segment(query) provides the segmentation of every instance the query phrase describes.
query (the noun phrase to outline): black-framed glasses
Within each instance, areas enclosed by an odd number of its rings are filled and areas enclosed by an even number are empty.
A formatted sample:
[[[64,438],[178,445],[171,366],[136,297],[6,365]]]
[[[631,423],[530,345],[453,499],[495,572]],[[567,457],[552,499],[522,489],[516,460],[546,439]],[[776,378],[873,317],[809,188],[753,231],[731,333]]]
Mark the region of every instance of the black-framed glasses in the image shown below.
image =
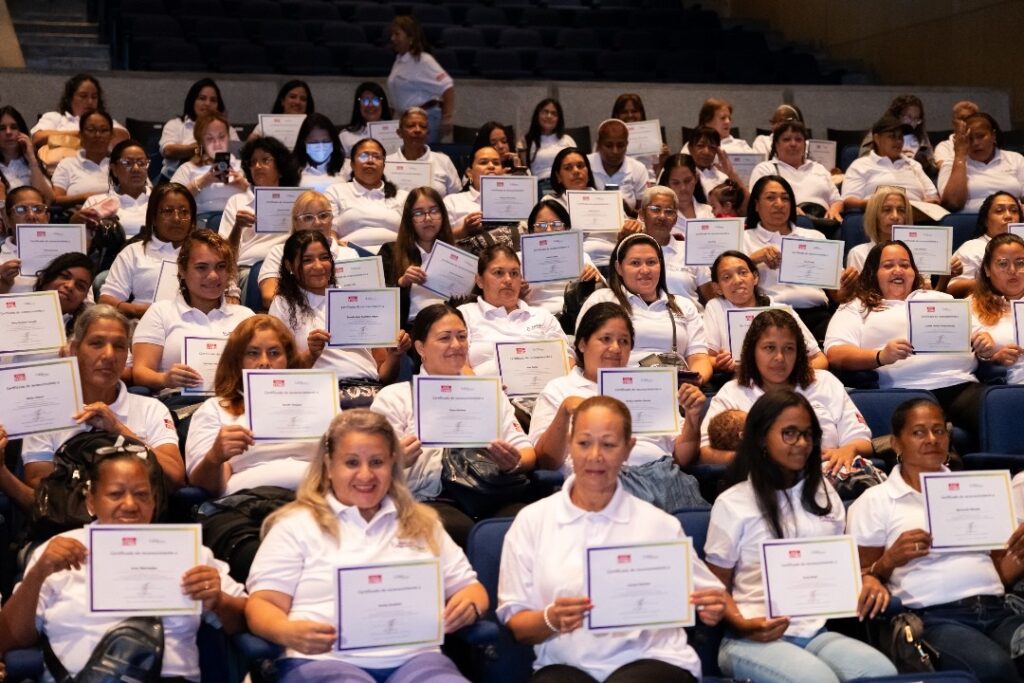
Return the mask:
[[[809,444],[813,443],[813,430],[800,430],[794,427],[786,427],[781,430],[781,437],[783,442],[789,445],[794,445],[802,438]]]

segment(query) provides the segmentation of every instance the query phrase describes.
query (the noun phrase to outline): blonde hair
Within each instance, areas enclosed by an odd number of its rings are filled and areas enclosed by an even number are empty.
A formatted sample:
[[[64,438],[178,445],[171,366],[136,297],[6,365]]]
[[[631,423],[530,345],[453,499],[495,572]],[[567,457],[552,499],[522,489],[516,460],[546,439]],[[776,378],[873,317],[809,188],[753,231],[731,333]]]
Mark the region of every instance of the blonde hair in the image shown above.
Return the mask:
[[[292,231],[295,232],[306,228],[296,226],[296,221],[299,215],[305,212],[308,206],[315,201],[322,201],[333,211],[330,201],[325,195],[318,191],[312,190],[307,190],[299,195],[294,202],[291,214],[292,220]]]
[[[885,200],[891,195],[897,195],[902,198],[906,217],[905,224],[910,225],[913,221],[912,208],[904,188],[895,186],[880,186],[868,199],[864,214],[864,230],[869,239],[876,244],[886,240],[880,236],[879,217]]]
[[[366,409],[353,409],[342,412],[334,418],[320,442],[318,450],[296,492],[296,500],[269,515],[262,526],[263,538],[278,520],[298,510],[307,511],[313,518],[321,532],[340,543],[338,520],[326,497],[332,492],[328,469],[333,451],[345,435],[351,432],[376,435],[384,438],[392,455],[391,482],[387,493],[397,510],[399,538],[416,541],[426,545],[435,556],[439,555],[440,549],[436,534],[439,517],[433,509],[416,501],[405,482],[404,463],[397,436],[385,417]]]

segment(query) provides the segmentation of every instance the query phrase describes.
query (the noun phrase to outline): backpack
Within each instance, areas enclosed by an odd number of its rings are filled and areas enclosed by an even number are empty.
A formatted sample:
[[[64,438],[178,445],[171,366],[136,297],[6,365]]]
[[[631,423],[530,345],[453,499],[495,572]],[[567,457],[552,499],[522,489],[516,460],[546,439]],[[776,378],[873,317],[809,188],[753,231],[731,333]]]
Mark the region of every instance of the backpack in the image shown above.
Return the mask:
[[[215,557],[227,563],[230,568],[230,576],[244,585],[261,540],[260,533],[263,521],[271,513],[295,499],[294,491],[273,485],[241,490],[231,495],[203,503],[198,510],[198,516],[203,532],[203,544],[211,550]]]
[[[86,664],[78,674],[72,678],[56,656],[47,639],[41,639],[45,665],[57,683],[123,683],[129,681],[141,683],[156,683],[160,682],[164,649],[164,632],[162,620],[157,617],[131,617],[118,623],[105,633],[91,654]]]

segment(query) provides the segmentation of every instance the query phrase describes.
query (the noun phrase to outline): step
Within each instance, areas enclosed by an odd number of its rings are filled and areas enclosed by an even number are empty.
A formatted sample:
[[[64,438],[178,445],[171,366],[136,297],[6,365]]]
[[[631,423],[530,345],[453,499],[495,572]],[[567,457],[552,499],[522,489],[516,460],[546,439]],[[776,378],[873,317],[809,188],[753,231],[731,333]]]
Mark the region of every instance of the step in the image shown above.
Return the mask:
[[[17,36],[21,46],[32,45],[69,44],[95,46],[103,44],[97,34],[81,33],[39,33],[33,32],[27,33],[17,32]]]
[[[22,50],[26,59],[45,56],[53,58],[90,59],[110,59],[109,47],[105,46],[62,44],[42,45],[44,44],[28,45],[22,44]]]
[[[85,20],[88,15],[88,3],[84,0],[7,0],[8,9],[11,15],[15,20],[30,17],[42,19],[61,17],[69,17],[80,20]]]
[[[96,72],[109,71],[111,67],[109,56],[105,58],[65,57],[41,56],[33,56],[25,55],[26,68],[31,69],[69,72]]]
[[[74,34],[98,34],[99,28],[97,23],[77,20],[24,20],[20,19],[13,22],[16,31],[19,35],[23,33],[51,33]]]

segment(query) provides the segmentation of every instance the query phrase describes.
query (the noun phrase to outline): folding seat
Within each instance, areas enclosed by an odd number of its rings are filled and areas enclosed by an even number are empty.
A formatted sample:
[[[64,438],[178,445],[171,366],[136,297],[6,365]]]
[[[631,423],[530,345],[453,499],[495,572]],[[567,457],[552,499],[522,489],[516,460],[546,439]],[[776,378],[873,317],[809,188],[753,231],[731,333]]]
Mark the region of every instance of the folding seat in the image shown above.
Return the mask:
[[[607,80],[628,81],[642,81],[653,80],[653,70],[652,66],[655,53],[645,50],[626,50],[617,52],[603,52],[598,55],[597,69]]]
[[[276,62],[281,72],[289,74],[333,75],[338,73],[332,52],[328,47],[306,44],[288,44],[281,46]]]
[[[409,5],[410,12],[422,25],[435,24],[455,24],[452,14],[448,7],[441,5],[419,4]]]
[[[211,67],[222,73],[272,73],[273,69],[267,57],[267,51],[263,46],[250,43],[231,43],[220,46],[216,60],[211,63]]]
[[[389,74],[395,58],[393,50],[389,48],[368,46],[355,51],[351,51],[348,67],[348,73],[357,76],[383,77]]]
[[[465,25],[471,27],[491,26],[506,27],[510,25],[508,18],[504,10],[498,7],[494,7],[474,6],[467,9],[464,21]]]
[[[305,22],[306,31],[315,42],[330,46],[335,45],[370,45],[365,33],[363,27],[343,20],[333,20],[331,21],[317,22],[309,21]]]
[[[526,78],[532,75],[528,70],[523,67],[520,55],[517,50],[485,49],[479,49],[476,55],[476,71],[481,77],[497,79],[509,79]]]
[[[177,15],[209,16],[214,17],[223,17],[228,15],[220,0],[178,0],[175,13]]]
[[[151,46],[152,54],[149,64],[149,68],[155,71],[188,71],[203,72],[208,68],[198,45],[181,40],[171,39],[154,39]]]
[[[268,21],[260,24],[256,36],[257,40],[268,47],[285,45],[302,44],[309,44],[309,37],[303,23],[298,21]]]
[[[338,21],[342,19],[341,13],[335,5],[328,2],[308,0],[301,0],[284,4],[284,16],[290,20],[313,21]]]
[[[383,22],[390,23],[395,16],[394,9],[389,5],[384,4],[360,3],[355,6],[352,17],[353,21],[360,22]]]
[[[450,48],[443,48],[434,50],[433,54],[435,58],[448,74],[454,78],[465,77],[470,76],[471,71],[468,65],[464,65],[463,61],[460,57],[458,51]]]
[[[556,44],[558,47],[570,49],[597,49],[606,48],[609,46],[602,46],[599,41],[596,32],[591,29],[582,29],[567,28],[559,30]]]
[[[536,56],[535,72],[539,78],[554,80],[586,80],[593,77],[593,67],[592,60],[585,59],[586,52],[574,50],[539,49]],[[586,65],[589,60],[590,66]]]
[[[498,42],[498,47],[503,48],[537,48],[542,47],[542,41],[539,32],[531,29],[510,28],[502,29]]]

